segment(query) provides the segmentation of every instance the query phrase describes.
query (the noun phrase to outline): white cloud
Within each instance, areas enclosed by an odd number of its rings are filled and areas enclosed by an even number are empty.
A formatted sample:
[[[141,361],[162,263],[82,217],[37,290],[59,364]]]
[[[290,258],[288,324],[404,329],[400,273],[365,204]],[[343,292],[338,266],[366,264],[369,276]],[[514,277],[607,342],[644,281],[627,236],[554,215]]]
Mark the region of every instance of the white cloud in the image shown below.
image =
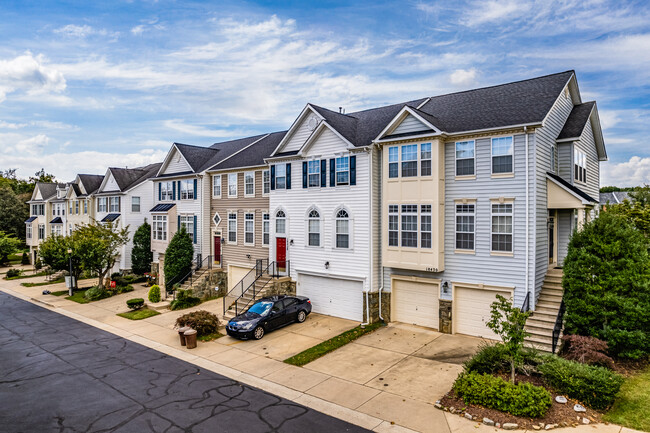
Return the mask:
[[[608,162],[602,164],[601,177],[601,185],[612,185],[624,187],[629,186],[634,186],[646,184],[650,184],[650,157],[633,156],[627,161],[618,163]]]
[[[529,12],[532,6],[532,2],[520,0],[491,0],[483,1],[474,1],[466,10],[465,16],[460,20],[468,26],[473,27],[484,24],[496,22],[506,19],[512,20],[513,18],[517,18]]]
[[[143,25],[139,25],[134,27],[130,30],[133,35],[140,35],[144,32],[145,28],[145,26]]]
[[[49,144],[50,138],[44,134],[38,134],[38,135],[18,141],[14,148],[17,154],[23,154],[36,155],[42,152],[45,147]]]
[[[475,83],[477,74],[477,70],[474,68],[468,70],[462,69],[458,69],[454,71],[450,74],[450,79],[451,83],[457,86],[469,86]]]
[[[183,119],[170,119],[163,122],[164,126],[170,129],[186,134],[195,136],[219,138],[228,137],[240,137],[249,134],[245,131],[235,130],[228,130],[222,129],[218,130],[214,129],[210,129],[202,126],[193,125],[185,123]]]
[[[59,28],[53,30],[54,33],[59,34],[70,37],[84,38],[89,35],[95,32],[95,31],[91,26],[83,24],[85,25],[80,25],[82,26],[71,24],[66,25],[66,26]]]
[[[10,60],[0,60],[0,103],[6,99],[7,94],[22,90],[28,94],[40,94],[52,92],[59,93],[66,89],[66,81],[62,73],[56,69],[46,65],[44,57],[41,54],[35,57],[29,52]]]

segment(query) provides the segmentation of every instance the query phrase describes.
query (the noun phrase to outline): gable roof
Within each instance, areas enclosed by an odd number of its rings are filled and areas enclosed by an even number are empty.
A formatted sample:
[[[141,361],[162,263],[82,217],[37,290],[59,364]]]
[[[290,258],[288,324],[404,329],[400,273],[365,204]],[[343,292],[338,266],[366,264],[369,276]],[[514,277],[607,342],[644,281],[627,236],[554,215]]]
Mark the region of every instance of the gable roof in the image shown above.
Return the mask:
[[[112,175],[121,191],[125,191],[133,187],[154,176],[158,171],[162,164],[163,163],[155,163],[143,167],[131,168],[125,168],[111,167],[108,169]]]
[[[590,117],[592,111],[595,105],[595,101],[592,101],[574,106],[561,131],[557,138],[558,140],[574,138],[579,138],[581,135]]]
[[[82,183],[87,195],[88,194],[91,194],[97,190],[101,185],[105,175],[80,174],[78,176],[81,183]]]
[[[590,203],[598,203],[598,200],[593,198],[561,177],[551,172],[547,172],[547,176],[557,184],[564,188],[574,195]]]
[[[36,182],[36,188],[40,191],[42,198],[44,201],[55,196],[56,196],[58,184],[54,183]]]
[[[621,203],[625,200],[630,200],[629,192],[625,191],[615,191],[613,192],[600,193],[599,196],[600,203],[605,204],[609,203],[612,204],[617,204]]]
[[[265,159],[270,156],[281,141],[285,136],[288,131],[280,131],[272,133],[266,135],[254,142],[250,145],[233,154],[210,168],[210,170],[219,170],[258,166],[265,165]]]

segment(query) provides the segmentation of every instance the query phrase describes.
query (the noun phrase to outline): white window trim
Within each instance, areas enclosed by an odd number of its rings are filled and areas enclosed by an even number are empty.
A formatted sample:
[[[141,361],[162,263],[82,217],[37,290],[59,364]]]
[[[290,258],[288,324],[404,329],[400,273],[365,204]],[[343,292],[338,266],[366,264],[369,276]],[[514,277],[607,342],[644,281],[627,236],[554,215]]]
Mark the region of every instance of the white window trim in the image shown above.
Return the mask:
[[[343,155],[339,155],[335,156],[335,161],[334,165],[335,171],[334,175],[335,177],[335,186],[350,186],[350,154],[345,154]],[[343,158],[347,158],[347,165],[348,169],[345,171],[338,171],[338,160]],[[339,183],[338,176],[339,173],[344,173],[347,172],[348,176],[348,181],[344,183]],[[341,207],[336,211],[341,210]],[[349,211],[348,214],[349,216]]]
[[[490,202],[490,255],[495,256],[501,256],[512,257],[514,256],[515,240],[514,234],[515,228],[515,204],[514,199],[508,198],[510,199],[499,198],[497,199],[491,199]],[[494,214],[492,210],[492,204],[512,204],[512,211],[511,215],[512,219],[512,251],[508,252],[502,251],[494,251],[492,243],[492,215],[508,215],[506,214]]]
[[[514,154],[515,146],[515,139],[514,135],[506,135],[504,136],[496,136],[490,137],[490,170],[492,178],[507,177],[513,177],[515,170],[515,158]],[[494,173],[493,170],[493,157],[494,159],[493,150],[493,143],[494,139],[499,139],[502,138],[512,138],[512,153],[510,154],[512,157],[512,166],[510,172]],[[505,155],[496,155],[499,156],[507,156]],[[475,157],[476,155],[476,149],[475,151]]]
[[[418,220],[418,232],[419,230],[418,248],[426,251],[433,249],[434,242],[433,221],[433,203],[421,203],[418,208],[419,217]],[[425,232],[422,228],[422,216],[429,216],[430,220],[430,230]],[[426,247],[422,246],[423,237],[422,234],[425,233],[430,233],[430,246]],[[423,212],[422,209],[423,206],[430,206],[430,212]]]
[[[255,212],[253,211],[248,211],[244,212],[244,245],[249,246],[254,246],[255,244]],[[247,231],[246,226],[247,220],[246,216],[248,215],[252,215],[253,216],[252,223],[252,232]],[[246,238],[248,233],[252,233],[253,238],[252,242],[247,242]]]
[[[399,209],[400,204],[390,203],[389,202],[387,210],[387,229],[388,229],[386,241],[388,248],[399,248],[400,246],[400,207]],[[390,236],[390,216],[397,216],[397,245],[390,245],[390,240],[389,242]],[[390,206],[397,206],[397,212],[390,212]]]
[[[394,146],[390,146],[388,147],[387,158],[387,165],[388,163],[387,172],[387,179],[392,180],[396,180],[400,178],[400,172],[401,174],[400,165],[400,147],[401,146],[398,145]],[[396,148],[397,150],[397,161],[393,162],[390,161],[390,149],[392,148]],[[397,176],[393,177],[390,177],[390,164],[397,164]]]
[[[142,206],[141,202],[142,204],[141,198],[138,196],[132,196],[131,199],[131,213],[141,213]],[[134,199],[138,198],[138,204],[139,210],[135,211],[133,209],[134,203]]]
[[[194,214],[181,214],[180,216],[180,220],[181,226],[185,226],[186,232],[190,235],[190,239],[191,237],[193,243],[197,243],[196,242],[194,238]],[[188,230],[187,225],[191,224],[192,226],[192,230]],[[197,231],[197,238],[198,236],[198,229]]]
[[[273,224],[272,225],[272,233],[275,235],[281,235],[281,237],[287,237],[288,235],[288,220],[287,213],[285,209],[281,208],[282,209],[277,209],[274,213],[272,219]],[[277,220],[279,219],[283,219],[285,224],[284,225],[284,232],[280,233],[281,232],[277,232]],[[284,216],[284,217],[277,218],[279,217],[276,215],[280,212],[283,212]]]
[[[398,239],[400,248],[406,248],[410,250],[417,249],[421,249],[420,246],[421,235],[420,232],[420,205],[412,203],[401,203],[398,208],[399,212],[399,235]],[[402,236],[403,232],[402,225],[402,217],[405,215],[412,216],[416,216],[416,228],[415,232],[417,237],[415,246],[404,246],[402,240],[403,240]],[[403,212],[402,206],[416,206],[416,212]]]
[[[307,187],[310,188],[321,188],[321,160],[312,158],[312,159],[308,160],[307,163],[308,167],[307,172]],[[313,186],[311,185],[310,184],[310,176],[315,176],[313,175],[317,176],[317,184]],[[317,171],[316,173],[310,173],[310,165],[315,162],[316,163]]]
[[[262,195],[263,197],[267,197],[270,193],[271,189],[270,169],[264,169],[266,170],[262,170]],[[265,178],[265,172],[268,176],[268,192],[264,192],[265,185],[264,176]]]
[[[474,253],[476,250],[476,241],[477,211],[477,207],[476,200],[457,200],[454,204],[454,251],[461,254]],[[457,217],[470,215],[469,213],[458,213],[457,209],[457,205],[474,205],[474,210],[472,214],[471,214],[474,218],[474,228],[473,232],[458,232],[457,227]],[[474,236],[473,249],[465,249],[457,247],[457,237],[458,233],[472,233]],[[490,229],[491,227],[491,219],[490,221]],[[491,239],[491,232],[490,237]]]
[[[163,214],[152,214],[152,236],[153,240],[158,241],[167,241],[169,228],[168,223],[169,223],[167,215]],[[159,238],[156,236],[157,230],[156,228],[158,224],[160,224],[163,223],[162,238]]]
[[[222,177],[221,173],[216,175],[212,175],[212,197],[215,198],[221,198],[222,194]],[[218,179],[219,186],[218,190],[218,194],[215,194],[215,180]]]
[[[231,198],[236,198],[238,195],[238,173],[229,173],[228,176],[228,197]],[[231,190],[230,188],[231,184],[230,180],[231,176],[235,176],[235,184],[234,182],[235,189],[235,193],[231,195]]]
[[[270,244],[271,234],[271,216],[269,212],[267,211],[263,211],[262,218],[262,245],[267,246]],[[264,231],[264,227],[265,221],[268,225],[268,230]],[[265,235],[267,235],[268,239],[266,243],[264,239]],[[263,217],[267,216],[268,218],[266,219]]]
[[[323,248],[324,243],[323,240],[323,214],[319,208],[312,206],[308,208],[305,219],[306,227],[306,232],[307,236],[306,237],[305,248]],[[309,228],[309,223],[311,219],[309,216],[312,211],[316,211],[319,215],[318,220],[319,245],[310,245],[309,236],[310,233]]]
[[[244,173],[244,197],[254,197],[255,195],[256,181],[255,177],[256,172],[254,171],[248,171]],[[253,179],[252,186],[252,190],[254,190],[250,194],[246,192],[246,177],[252,175],[252,181]]]
[[[456,180],[471,180],[476,179],[477,167],[477,163],[476,140],[473,139],[469,140],[463,140],[454,142],[454,175]],[[457,162],[460,160],[465,160],[468,159],[474,159],[474,167],[473,174],[469,175],[457,175]],[[471,141],[473,144],[473,158],[457,158],[457,145],[460,143],[466,143]]]
[[[407,178],[407,179],[420,177],[421,173],[420,172],[420,142],[415,143],[410,143],[404,144],[400,146],[399,155],[400,162],[399,163],[399,177],[402,178]],[[403,165],[405,162],[410,163],[415,161],[416,167],[416,174],[413,176],[403,176]],[[415,146],[416,150],[415,155],[415,159],[412,159],[404,161],[403,158],[403,149],[407,146]]]
[[[353,220],[352,215],[347,207],[341,206],[336,209],[334,213],[334,217],[333,244],[334,249],[339,250],[349,251],[353,250]],[[338,230],[337,225],[337,221],[340,219],[336,217],[340,211],[345,211],[348,215],[347,219],[348,223],[348,230],[347,234],[348,238],[348,247],[339,247],[337,243]]]
[[[275,180],[275,190],[287,190],[286,185],[287,176],[286,173],[286,164],[282,163],[278,163],[280,164],[275,164],[275,175],[276,173]],[[282,188],[278,187],[278,179],[280,179],[281,178],[285,179],[284,180],[284,185]],[[284,176],[279,176],[278,173],[278,167],[283,167],[284,172]]]
[[[236,245],[237,245],[238,237],[238,216],[237,211],[228,211],[227,214],[227,223],[226,230],[227,236],[226,240],[227,244]],[[235,220],[235,228],[234,232],[235,236],[235,241],[230,241],[230,232],[231,234],[230,225],[230,215],[235,215],[234,222]]]
[[[176,192],[178,192],[178,200],[194,200],[194,179],[184,179],[180,181],[180,190]],[[185,193],[185,197],[183,197],[183,192]],[[187,188],[183,191],[184,186]],[[190,191],[192,196],[190,198]]]

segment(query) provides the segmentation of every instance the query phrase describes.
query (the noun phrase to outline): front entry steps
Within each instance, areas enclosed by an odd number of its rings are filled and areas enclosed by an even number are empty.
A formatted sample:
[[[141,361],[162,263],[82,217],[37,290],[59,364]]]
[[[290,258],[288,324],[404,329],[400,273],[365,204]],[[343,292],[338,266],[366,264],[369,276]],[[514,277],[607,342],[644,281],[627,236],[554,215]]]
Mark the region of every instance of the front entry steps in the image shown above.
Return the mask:
[[[250,306],[257,300],[270,295],[273,290],[274,286],[273,284],[269,284],[269,282],[273,281],[273,277],[267,274],[263,274],[255,283],[255,294],[253,297],[253,290],[247,290],[240,299],[242,305],[246,305],[246,309]],[[223,317],[223,318],[226,323],[236,316],[234,305],[227,309]],[[243,313],[240,309],[239,314]]]
[[[544,280],[534,313],[527,319],[525,329],[531,335],[524,341],[529,345],[534,347],[541,351],[552,353],[553,331],[560,308],[563,296],[562,279],[563,273],[561,269],[549,269]]]

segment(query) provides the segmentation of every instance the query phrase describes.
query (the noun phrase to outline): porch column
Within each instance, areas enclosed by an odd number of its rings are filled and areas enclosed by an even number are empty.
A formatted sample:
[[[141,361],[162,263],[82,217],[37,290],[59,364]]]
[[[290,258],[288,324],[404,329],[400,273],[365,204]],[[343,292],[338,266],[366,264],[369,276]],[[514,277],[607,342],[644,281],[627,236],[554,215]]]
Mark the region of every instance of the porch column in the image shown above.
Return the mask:
[[[585,222],[584,220],[585,214],[585,208],[578,208],[577,211],[577,229],[578,231],[582,230],[583,227]]]

